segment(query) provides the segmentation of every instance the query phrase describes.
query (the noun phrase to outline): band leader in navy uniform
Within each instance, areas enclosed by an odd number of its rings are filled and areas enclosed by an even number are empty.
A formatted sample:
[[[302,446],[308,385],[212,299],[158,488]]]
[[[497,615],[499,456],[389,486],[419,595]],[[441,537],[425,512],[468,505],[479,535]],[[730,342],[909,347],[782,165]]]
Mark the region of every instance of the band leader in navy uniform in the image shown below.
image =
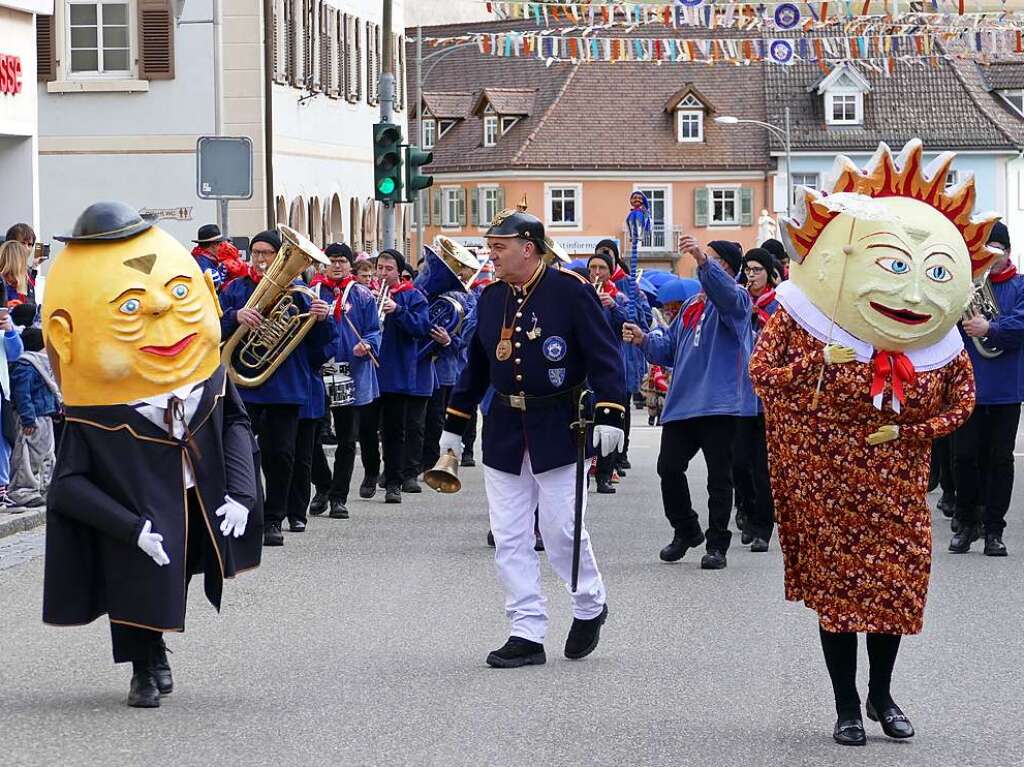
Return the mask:
[[[477,331],[470,342],[468,363],[452,393],[439,449],[461,455],[463,432],[489,386],[496,392],[483,428],[483,465],[497,570],[505,590],[506,612],[512,623],[507,643],[486,658],[489,666],[506,668],[545,663],[544,643],[548,621],[535,545],[534,510],[539,507],[539,523],[550,565],[566,584],[571,580],[577,447],[571,425],[577,419],[577,403],[584,386],[594,391],[595,421],[591,443],[605,456],[623,445],[624,375],[619,346],[592,287],[577,275],[546,266],[541,257],[547,250],[542,222],[528,213],[512,210],[497,214],[486,235],[498,281],[484,290],[479,298]],[[565,646],[565,656],[577,660],[595,649],[607,612],[605,588],[585,529],[581,531],[581,552],[578,589],[572,597],[574,621]]]

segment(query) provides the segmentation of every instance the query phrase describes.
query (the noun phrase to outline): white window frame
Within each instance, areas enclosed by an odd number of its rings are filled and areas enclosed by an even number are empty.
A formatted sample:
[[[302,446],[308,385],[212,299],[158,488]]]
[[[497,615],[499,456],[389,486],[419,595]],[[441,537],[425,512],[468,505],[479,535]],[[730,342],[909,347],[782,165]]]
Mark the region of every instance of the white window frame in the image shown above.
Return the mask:
[[[737,229],[740,225],[740,201],[741,186],[708,186],[708,224],[709,228],[732,227]],[[727,220],[715,221],[715,197],[716,193],[728,193],[732,195],[733,199],[733,204],[734,216],[732,220]]]
[[[583,230],[583,188],[581,184],[575,183],[551,183],[545,185],[545,225],[560,230]],[[574,190],[574,208],[575,220],[570,222],[555,222],[552,217],[552,211],[553,193]]]
[[[507,134],[518,122],[520,118],[516,117],[502,116],[500,119],[500,135],[503,136]]]
[[[951,169],[947,171],[945,183],[945,189],[947,190],[957,185],[960,181],[960,174],[958,169]]]
[[[483,117],[483,147],[492,147],[496,146],[500,130],[499,119],[497,115],[488,114]]]
[[[703,142],[704,138],[703,130],[704,118],[704,111],[697,109],[679,109],[676,111],[677,135],[677,143],[698,143]],[[683,126],[690,124],[686,118],[695,117],[696,117],[697,133],[696,137],[684,136]]]
[[[827,91],[825,95],[825,111],[826,123],[830,125],[863,125],[863,93],[857,90],[843,88],[845,89],[835,89]],[[835,103],[837,98],[845,100],[849,98],[853,98],[854,115],[853,119],[835,119]]]
[[[662,191],[664,195],[664,237],[665,247],[659,248],[653,246],[653,235],[651,246],[646,246],[641,243],[639,247],[639,251],[659,251],[672,250],[675,246],[673,239],[673,185],[660,183],[647,183],[639,182],[633,184],[632,192],[640,191],[645,192]],[[652,227],[656,223],[652,219]],[[624,239],[628,247],[628,241]]]
[[[438,122],[438,133],[435,142],[441,138],[457,124],[458,120],[456,119],[440,119]]]
[[[481,230],[489,228],[491,222],[500,211],[498,207],[499,202],[498,195],[501,189],[501,185],[491,184],[477,186],[477,192],[478,216]],[[493,202],[493,208],[489,211],[488,204],[488,197],[490,193],[494,193]]]
[[[461,225],[459,219],[458,211],[459,207],[458,202],[459,192],[463,187],[453,186],[453,187],[441,187],[441,201],[442,205],[441,216],[441,226],[445,229],[460,229]],[[448,215],[454,211],[454,219]]]
[[[55,13],[58,17],[56,26],[60,37],[59,46],[58,79],[62,81],[130,81],[137,77],[137,64],[138,18],[136,0],[111,0],[110,4],[127,4],[128,50],[128,69],[103,72],[93,72],[89,71],[73,72],[71,68],[71,48],[70,5],[87,5],[100,6],[108,3],[103,0],[94,0],[90,2],[70,0],[58,1],[55,5]],[[101,14],[97,15],[97,44],[102,50],[102,25]]]
[[[1024,118],[1024,89],[1004,89],[996,91],[1001,98],[1020,116]],[[1019,105],[1012,100],[1014,98],[1020,101]]]
[[[816,190],[822,189],[821,182],[821,174],[816,172],[808,172],[798,171],[791,173],[792,177],[790,186],[793,194],[793,204],[795,205],[799,197],[798,187],[800,184],[797,179],[799,177],[814,177],[814,184],[803,184],[803,185]]]
[[[424,117],[422,121],[422,128],[421,147],[426,150],[433,149],[436,144],[437,136],[437,122],[435,118],[429,117]]]

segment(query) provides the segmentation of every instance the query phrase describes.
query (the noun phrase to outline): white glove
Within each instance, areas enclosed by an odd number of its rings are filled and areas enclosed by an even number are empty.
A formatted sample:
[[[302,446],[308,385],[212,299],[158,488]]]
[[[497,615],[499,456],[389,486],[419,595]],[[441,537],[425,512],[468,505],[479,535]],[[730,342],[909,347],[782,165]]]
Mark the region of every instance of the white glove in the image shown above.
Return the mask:
[[[138,547],[155,561],[158,566],[165,566],[171,562],[165,551],[162,545],[163,536],[157,533],[151,532],[152,528],[152,522],[147,520],[144,525],[137,541]]]
[[[457,456],[461,456],[463,449],[463,442],[460,436],[452,432],[444,431],[441,436],[439,442],[439,449],[441,456],[445,455],[450,451]]]
[[[826,365],[843,364],[851,362],[855,360],[855,352],[852,348],[834,344],[825,345],[823,352]]]
[[[225,495],[225,503],[214,513],[219,517],[224,517],[220,525],[220,529],[225,538],[232,534],[237,539],[245,533],[249,513],[248,509],[227,495]]]
[[[593,444],[595,448],[598,448],[600,456],[605,457],[611,454],[616,450],[620,451],[624,448],[625,436],[623,429],[608,425],[595,425],[593,432]]]

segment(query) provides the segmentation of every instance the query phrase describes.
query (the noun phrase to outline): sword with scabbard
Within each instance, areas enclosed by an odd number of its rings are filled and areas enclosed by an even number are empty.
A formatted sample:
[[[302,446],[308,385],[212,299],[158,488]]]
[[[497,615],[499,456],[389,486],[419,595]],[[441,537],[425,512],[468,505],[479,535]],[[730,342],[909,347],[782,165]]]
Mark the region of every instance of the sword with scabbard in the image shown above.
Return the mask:
[[[577,419],[569,426],[575,431],[577,452],[576,465],[575,497],[571,585],[571,590],[573,594],[577,592],[581,550],[581,539],[583,524],[583,511],[586,488],[586,452],[588,427],[594,422],[586,417],[586,398],[593,393],[584,387],[580,393],[577,405]]]

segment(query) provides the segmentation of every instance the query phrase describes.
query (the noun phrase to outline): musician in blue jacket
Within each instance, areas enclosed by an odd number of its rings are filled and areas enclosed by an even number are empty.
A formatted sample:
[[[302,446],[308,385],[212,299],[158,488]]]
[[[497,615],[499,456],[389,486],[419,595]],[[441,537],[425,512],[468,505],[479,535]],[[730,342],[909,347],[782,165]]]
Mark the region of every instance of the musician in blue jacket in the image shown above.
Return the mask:
[[[379,370],[381,433],[387,503],[401,503],[405,460],[407,410],[421,408],[425,415],[426,399],[423,394],[427,377],[416,362],[419,344],[431,335],[427,298],[411,283],[401,279],[401,273],[409,268],[399,251],[388,249],[381,252],[377,259],[378,280],[391,291],[381,308],[385,316],[381,342]],[[430,396],[433,386],[432,363],[430,369]]]
[[[710,241],[707,252],[691,235],[680,238],[680,252],[694,256],[702,292],[690,300],[668,328],[659,328],[647,333],[633,323],[625,323],[622,336],[644,350],[648,362],[672,367],[673,373],[662,416],[663,425],[658,467],[666,516],[674,530],[673,541],[659,552],[663,561],[679,561],[689,549],[706,541],[693,506],[686,477],[687,466],[698,451],[703,453],[708,471],[709,517],[706,552],[700,565],[704,569],[724,569],[731,535],[728,527],[732,510],[732,448],[737,416],[757,415],[756,400],[747,369],[753,345],[750,295],[735,279],[742,262],[742,250],[737,242]]]
[[[969,419],[953,436],[956,505],[955,520],[960,527],[948,546],[952,553],[966,553],[979,535],[984,534],[984,555],[1000,557],[1008,555],[1002,538],[1014,480],[1014,449],[1024,392],[1024,276],[1019,275],[1011,259],[1011,244],[1007,227],[1000,221],[992,230],[988,245],[1001,253],[990,269],[988,280],[998,308],[998,315],[991,320],[979,315],[963,321],[960,328],[974,369],[977,405]],[[979,342],[990,356],[983,356],[977,348]]]
[[[270,378],[260,386],[252,388],[239,387],[240,395],[248,413],[261,450],[261,462],[266,484],[264,546],[282,546],[284,542],[281,527],[288,511],[288,500],[294,466],[300,409],[310,396],[311,371],[308,354],[297,349],[286,358]],[[273,262],[282,244],[277,230],[268,230],[255,235],[249,243],[253,269],[249,275],[232,280],[221,292],[220,299],[224,314],[221,320],[222,336],[226,342],[241,324],[254,330],[265,320],[259,312],[245,307],[266,270]],[[331,339],[332,327],[326,320],[330,312],[330,304],[318,299],[311,302],[304,296],[296,295],[294,300],[318,320],[301,344],[308,349],[322,348]]]

